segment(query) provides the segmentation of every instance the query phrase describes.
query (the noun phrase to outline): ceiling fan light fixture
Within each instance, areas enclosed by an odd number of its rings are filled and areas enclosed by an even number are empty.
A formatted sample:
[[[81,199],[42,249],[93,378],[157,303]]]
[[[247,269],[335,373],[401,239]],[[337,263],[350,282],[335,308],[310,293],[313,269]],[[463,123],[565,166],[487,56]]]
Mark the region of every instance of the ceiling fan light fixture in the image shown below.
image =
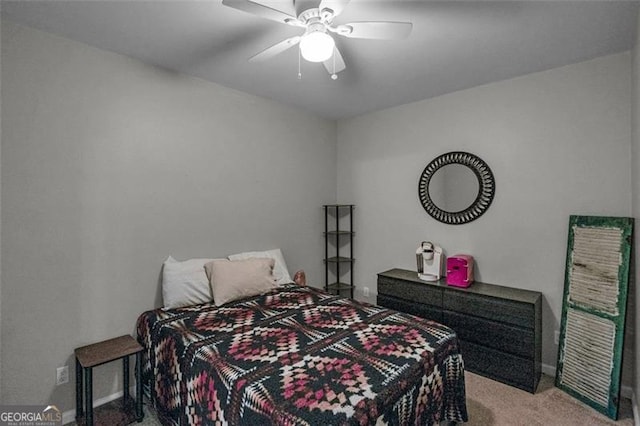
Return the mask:
[[[309,62],[323,62],[329,59],[333,54],[335,43],[334,39],[328,34],[323,26],[321,29],[313,28],[310,27],[307,33],[303,35],[300,41],[300,49],[302,57]]]

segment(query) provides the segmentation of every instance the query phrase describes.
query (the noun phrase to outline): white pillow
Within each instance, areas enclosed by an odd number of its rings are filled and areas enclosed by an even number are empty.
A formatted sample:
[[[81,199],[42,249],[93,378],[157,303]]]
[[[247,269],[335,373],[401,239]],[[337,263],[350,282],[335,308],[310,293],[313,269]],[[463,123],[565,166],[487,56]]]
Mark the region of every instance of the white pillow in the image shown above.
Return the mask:
[[[265,251],[246,252],[232,255],[228,257],[231,261],[255,258],[271,258],[275,260],[274,272],[273,272],[278,284],[283,284],[292,283],[293,281],[290,276],[281,250],[279,248],[271,250]]]
[[[163,270],[162,289],[164,308],[169,309],[210,302],[212,299],[209,281],[205,272],[204,265],[214,259],[191,259],[180,262],[169,256],[163,265]]]
[[[252,258],[250,259],[233,261],[225,259],[216,259],[206,264],[205,267],[207,274],[210,278],[215,304],[219,306],[227,303],[231,301],[255,295],[262,294],[278,286],[273,273],[275,260],[271,258]]]

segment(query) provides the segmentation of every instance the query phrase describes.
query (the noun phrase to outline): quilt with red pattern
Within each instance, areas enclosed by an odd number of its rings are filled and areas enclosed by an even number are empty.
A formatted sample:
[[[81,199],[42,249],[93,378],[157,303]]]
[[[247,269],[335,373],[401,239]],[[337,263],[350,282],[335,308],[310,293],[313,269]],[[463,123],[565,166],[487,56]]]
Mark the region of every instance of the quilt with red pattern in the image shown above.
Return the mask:
[[[329,425],[356,424],[429,425],[445,420],[457,422],[467,421],[463,363],[457,338],[453,331],[443,325],[410,315],[328,294],[312,288],[286,285],[265,294],[240,300],[218,307],[212,303],[170,310],[156,310],[143,313],[137,323],[138,340],[144,347],[143,373],[145,388],[163,423],[189,425],[264,425]]]

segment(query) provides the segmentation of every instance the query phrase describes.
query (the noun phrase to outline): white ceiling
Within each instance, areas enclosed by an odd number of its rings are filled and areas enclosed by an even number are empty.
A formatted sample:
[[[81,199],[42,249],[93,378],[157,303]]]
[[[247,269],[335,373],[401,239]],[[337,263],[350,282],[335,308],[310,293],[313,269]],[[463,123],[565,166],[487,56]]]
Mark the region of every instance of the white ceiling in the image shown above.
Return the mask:
[[[356,21],[384,20],[413,22],[413,31],[406,41],[387,41],[335,38],[347,67],[334,82],[321,64],[302,62],[302,79],[298,81],[298,49],[291,49],[266,62],[250,64],[247,59],[267,47],[284,39],[301,33],[301,29],[266,20],[222,5],[221,0],[205,1],[2,1],[1,5],[3,18],[139,59],[145,62],[205,79],[229,87],[303,108],[328,118],[339,119],[576,62],[633,48],[635,37],[638,2],[610,1],[517,1],[505,2],[483,1],[461,1],[353,0],[334,22],[338,24]],[[284,11],[292,11],[292,0],[255,0]]]

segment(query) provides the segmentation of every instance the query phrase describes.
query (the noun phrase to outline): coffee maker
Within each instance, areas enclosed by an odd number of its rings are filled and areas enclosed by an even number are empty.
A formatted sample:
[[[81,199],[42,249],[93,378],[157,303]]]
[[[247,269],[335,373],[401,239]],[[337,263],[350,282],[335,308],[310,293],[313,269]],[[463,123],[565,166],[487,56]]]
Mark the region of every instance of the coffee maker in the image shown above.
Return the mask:
[[[418,277],[419,279],[432,282],[440,279],[442,275],[443,263],[443,255],[442,248],[428,241],[423,241],[417,249],[416,254]]]

